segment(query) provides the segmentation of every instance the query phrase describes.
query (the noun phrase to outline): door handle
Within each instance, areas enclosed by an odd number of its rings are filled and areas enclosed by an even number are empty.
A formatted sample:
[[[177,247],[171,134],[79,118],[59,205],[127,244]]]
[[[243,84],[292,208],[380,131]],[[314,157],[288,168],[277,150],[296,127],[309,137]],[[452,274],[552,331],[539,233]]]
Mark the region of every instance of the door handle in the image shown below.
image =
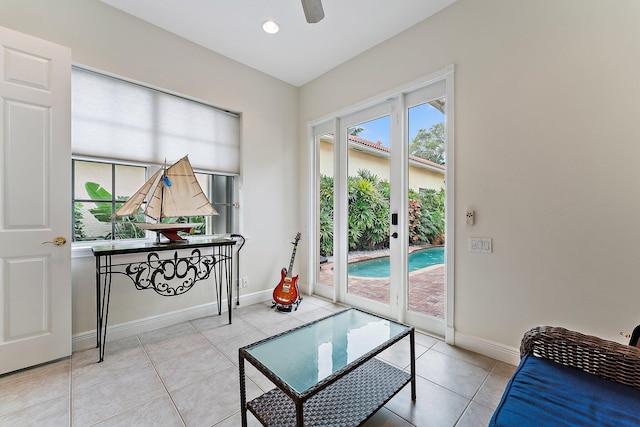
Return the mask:
[[[49,243],[53,244],[57,246],[63,246],[66,242],[66,238],[62,237],[57,237],[52,240],[54,241],[48,241],[42,242],[42,244],[46,244]]]
[[[396,238],[398,238],[398,234],[399,233],[395,232],[391,234],[391,237]]]

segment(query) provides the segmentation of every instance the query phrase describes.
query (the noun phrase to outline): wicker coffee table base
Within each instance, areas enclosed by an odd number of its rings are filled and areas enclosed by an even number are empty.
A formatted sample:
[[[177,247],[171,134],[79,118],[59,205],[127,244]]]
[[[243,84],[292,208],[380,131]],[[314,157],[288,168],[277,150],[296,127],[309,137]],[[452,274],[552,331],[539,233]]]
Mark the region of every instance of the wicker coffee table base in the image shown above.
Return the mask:
[[[361,425],[406,385],[411,381],[411,374],[401,370],[377,359],[373,358],[308,399],[304,404],[303,411],[304,426],[314,427],[348,427]],[[247,403],[247,407],[264,426],[283,427],[296,427],[296,409],[294,401],[282,391],[276,388]]]

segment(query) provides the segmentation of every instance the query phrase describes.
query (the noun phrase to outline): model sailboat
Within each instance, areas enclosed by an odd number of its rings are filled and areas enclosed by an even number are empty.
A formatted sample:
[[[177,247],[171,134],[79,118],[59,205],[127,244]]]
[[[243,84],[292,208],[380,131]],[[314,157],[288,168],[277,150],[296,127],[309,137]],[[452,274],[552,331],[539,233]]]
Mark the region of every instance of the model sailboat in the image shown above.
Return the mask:
[[[145,215],[157,222],[153,223],[133,223],[138,227],[162,234],[172,242],[184,240],[177,232],[188,232],[202,223],[163,223],[162,219],[169,218],[218,215],[218,213],[207,198],[196,178],[187,155],[177,162],[169,167],[164,167],[156,172],[140,189],[113,214],[113,218],[133,215],[138,213],[141,206],[146,201]]]

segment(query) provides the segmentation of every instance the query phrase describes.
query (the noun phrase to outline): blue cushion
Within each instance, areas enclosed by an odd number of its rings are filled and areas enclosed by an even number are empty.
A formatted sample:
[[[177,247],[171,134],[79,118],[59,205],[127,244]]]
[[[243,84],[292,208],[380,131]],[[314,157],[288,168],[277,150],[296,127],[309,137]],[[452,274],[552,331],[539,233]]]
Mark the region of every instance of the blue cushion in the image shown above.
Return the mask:
[[[506,388],[501,401],[496,409],[488,426],[511,426],[516,427],[537,426],[613,426],[617,427],[628,426],[640,426],[640,390],[593,375],[576,368],[564,366],[548,360],[526,355],[521,361]]]

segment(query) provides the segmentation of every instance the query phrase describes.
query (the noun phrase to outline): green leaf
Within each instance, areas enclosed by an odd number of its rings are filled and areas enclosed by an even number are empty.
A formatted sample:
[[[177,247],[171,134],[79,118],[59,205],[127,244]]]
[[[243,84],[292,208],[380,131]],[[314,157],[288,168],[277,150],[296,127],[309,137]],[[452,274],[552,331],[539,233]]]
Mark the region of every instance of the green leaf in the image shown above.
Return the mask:
[[[112,199],[111,194],[98,183],[90,182],[85,182],[85,188],[90,198],[94,200],[102,200],[111,201]]]
[[[110,222],[112,212],[111,195],[108,191],[98,184],[93,182],[85,182],[85,188],[90,198],[94,200],[107,200],[110,202],[95,202],[96,206],[95,208],[89,209],[89,211],[98,221],[105,222]]]

